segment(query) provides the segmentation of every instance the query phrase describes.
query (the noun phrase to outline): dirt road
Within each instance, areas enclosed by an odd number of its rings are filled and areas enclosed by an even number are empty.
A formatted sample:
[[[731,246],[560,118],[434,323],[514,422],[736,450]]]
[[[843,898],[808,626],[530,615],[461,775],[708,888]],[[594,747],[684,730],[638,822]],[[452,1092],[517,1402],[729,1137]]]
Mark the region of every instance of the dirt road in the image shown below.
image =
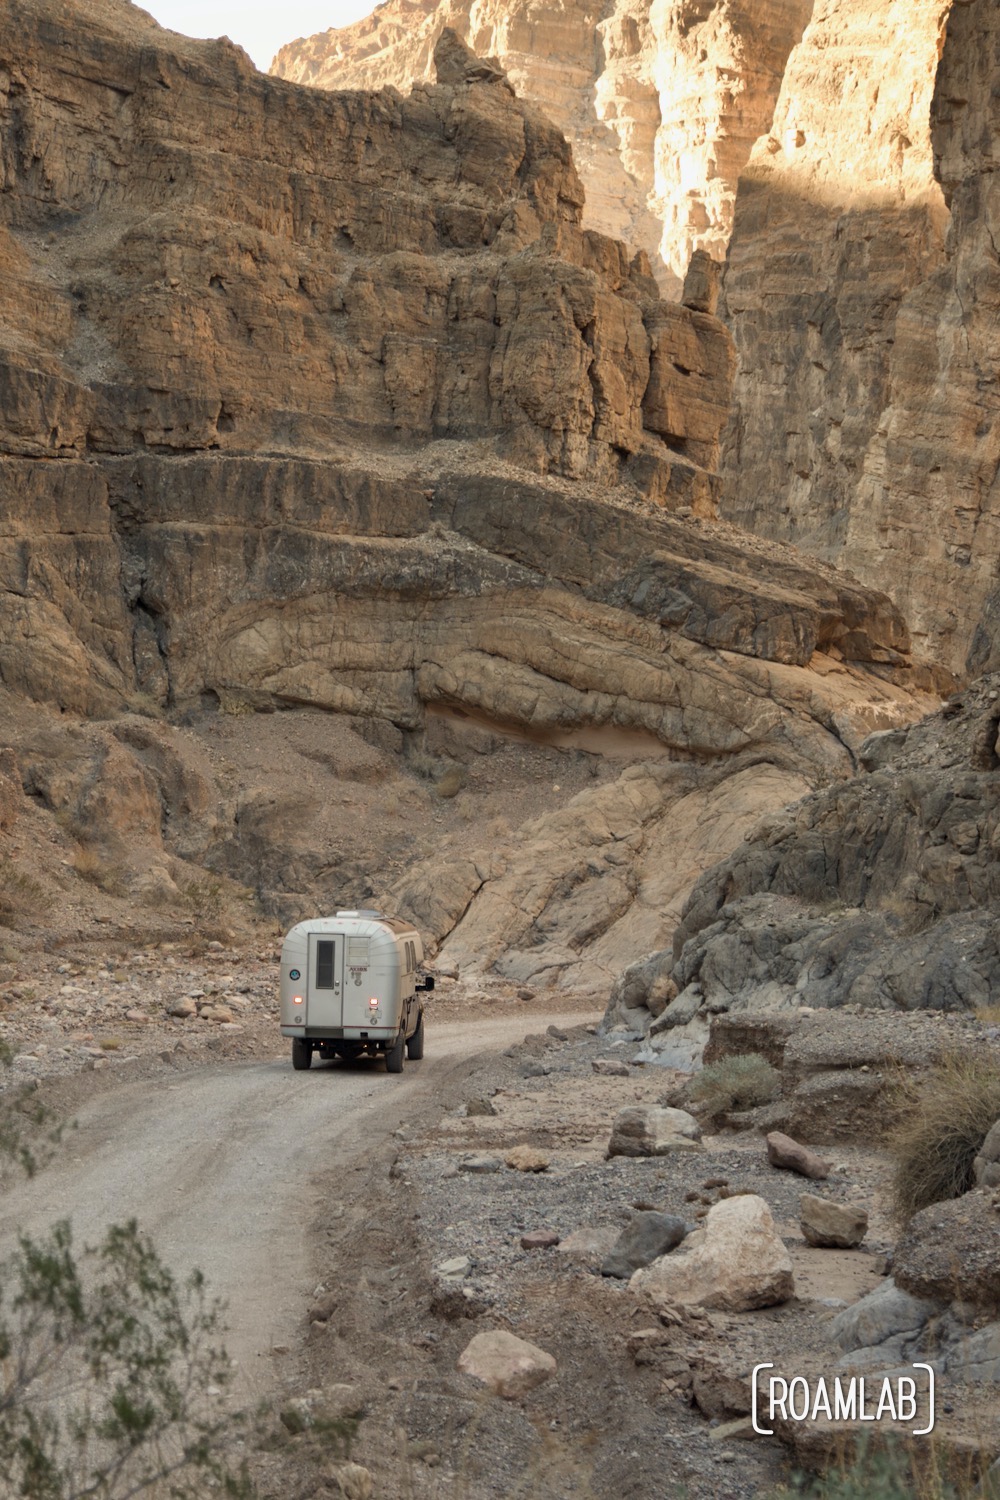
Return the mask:
[[[79,1127],[68,1136],[55,1161],[34,1180],[14,1185],[1,1201],[0,1258],[10,1252],[18,1229],[37,1236],[56,1218],[71,1218],[76,1244],[95,1243],[108,1223],[135,1217],[179,1275],[199,1266],[214,1292],[228,1301],[228,1349],[241,1368],[239,1382],[254,1392],[267,1383],[265,1357],[275,1342],[290,1342],[317,1281],[310,1230],[325,1193],[335,1192],[338,1175],[364,1168],[365,1158],[399,1127],[435,1105],[435,1098],[481,1054],[504,1047],[557,1017],[522,1016],[428,1027],[426,1058],[407,1065],[401,1077],[386,1075],[383,1065],[318,1065],[306,1073],[293,1073],[289,1060],[213,1066],[122,1085],[97,1095],[74,1113]]]

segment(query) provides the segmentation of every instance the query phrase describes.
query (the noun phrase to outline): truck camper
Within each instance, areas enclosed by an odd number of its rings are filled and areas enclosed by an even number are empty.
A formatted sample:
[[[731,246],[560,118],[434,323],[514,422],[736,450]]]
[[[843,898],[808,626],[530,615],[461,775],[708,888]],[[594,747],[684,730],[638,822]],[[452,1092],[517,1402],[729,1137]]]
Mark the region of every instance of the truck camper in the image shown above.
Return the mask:
[[[388,1072],[399,1073],[403,1070],[404,1054],[414,1061],[422,1058],[424,1046],[423,994],[434,989],[434,977],[419,973],[424,957],[422,939],[414,926],[372,910],[343,910],[333,916],[310,919],[293,926],[284,940],[281,962],[281,1032],[292,1040],[292,1066],[297,1070],[310,1068],[314,1052],[324,1059],[340,1057],[349,1061],[364,1054],[384,1054]]]

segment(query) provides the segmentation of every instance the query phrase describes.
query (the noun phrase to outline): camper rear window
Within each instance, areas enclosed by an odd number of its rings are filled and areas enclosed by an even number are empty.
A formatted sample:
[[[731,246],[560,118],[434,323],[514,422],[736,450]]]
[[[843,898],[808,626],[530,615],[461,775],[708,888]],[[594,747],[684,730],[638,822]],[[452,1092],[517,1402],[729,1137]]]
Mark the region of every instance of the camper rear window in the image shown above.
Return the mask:
[[[333,988],[334,978],[334,941],[320,941],[316,945],[317,967],[315,983],[316,988],[328,989]]]

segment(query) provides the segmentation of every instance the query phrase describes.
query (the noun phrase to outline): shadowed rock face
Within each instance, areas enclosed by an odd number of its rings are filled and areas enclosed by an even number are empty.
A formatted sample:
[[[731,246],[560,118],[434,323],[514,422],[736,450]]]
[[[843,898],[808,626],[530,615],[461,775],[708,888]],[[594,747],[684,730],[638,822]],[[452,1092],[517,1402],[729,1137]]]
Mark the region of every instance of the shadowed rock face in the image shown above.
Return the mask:
[[[1000,879],[996,855],[1000,842],[1000,794],[997,784],[1000,677],[987,676],[943,710],[906,732],[872,737],[859,756],[868,773],[816,794],[761,824],[748,840],[695,884],[662,965],[682,992],[693,984],[708,1011],[853,1004],[867,1008],[964,1010],[991,1003],[1000,982]]]
[[[1000,21],[995,5],[916,0],[903,10],[888,0],[833,0],[817,9],[789,60],[770,135],[757,143],[739,190],[723,306],[737,345],[736,411],[725,442],[726,514],[741,524],[835,561],[902,602],[919,650],[958,673],[975,672],[996,661],[996,560],[1000,546],[998,397],[993,372],[997,298],[995,238],[997,100],[995,93]]]

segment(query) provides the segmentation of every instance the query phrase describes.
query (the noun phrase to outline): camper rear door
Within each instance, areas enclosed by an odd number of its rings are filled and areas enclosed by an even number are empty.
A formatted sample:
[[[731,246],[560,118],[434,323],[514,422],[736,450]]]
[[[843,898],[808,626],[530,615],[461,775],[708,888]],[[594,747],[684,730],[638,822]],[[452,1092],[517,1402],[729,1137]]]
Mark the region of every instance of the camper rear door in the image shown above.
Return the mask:
[[[311,1027],[340,1027],[343,1023],[343,937],[338,934],[312,933],[309,939],[309,979],[307,1024]]]

